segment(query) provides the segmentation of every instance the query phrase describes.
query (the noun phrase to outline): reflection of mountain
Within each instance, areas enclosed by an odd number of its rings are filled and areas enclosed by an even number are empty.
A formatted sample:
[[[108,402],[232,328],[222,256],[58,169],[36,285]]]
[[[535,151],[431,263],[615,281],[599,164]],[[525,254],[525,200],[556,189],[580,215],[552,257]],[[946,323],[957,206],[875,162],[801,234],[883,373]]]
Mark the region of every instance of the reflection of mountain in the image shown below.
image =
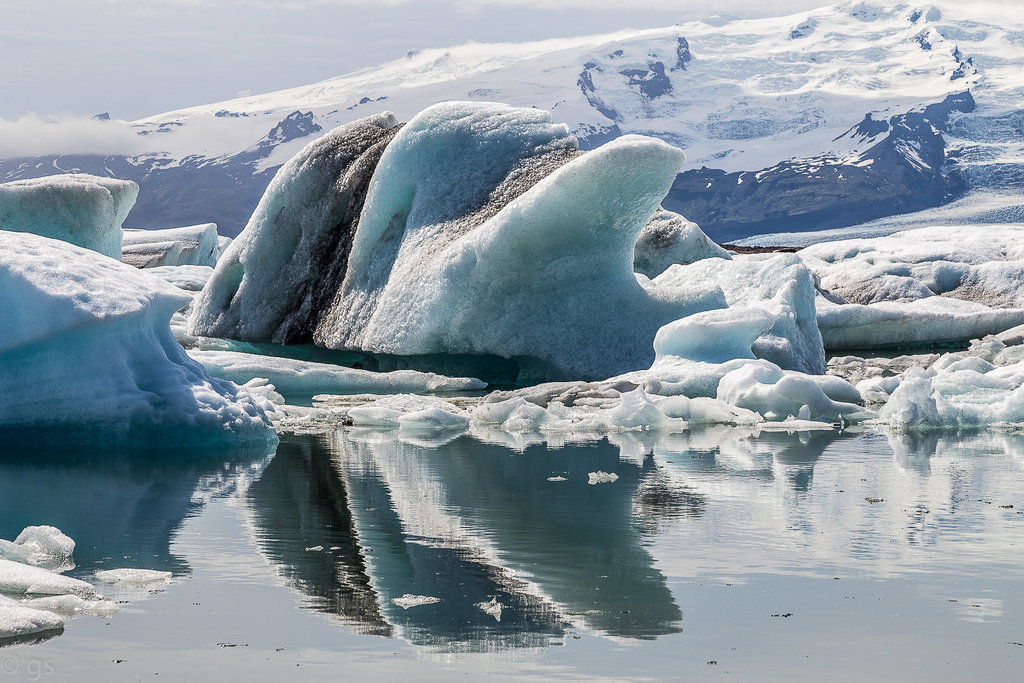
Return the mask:
[[[232,490],[251,467],[262,463],[265,455],[256,453],[200,454],[175,453],[167,454],[118,452],[105,449],[64,451],[34,447],[16,447],[9,444],[0,447],[0,538],[12,539],[26,526],[44,524],[56,526],[76,541],[74,558],[79,568],[89,569],[110,565],[187,572],[185,561],[170,552],[171,536],[186,517],[196,512],[205,497]]]
[[[370,588],[365,565],[355,534],[345,485],[332,463],[330,453],[320,437],[298,438],[286,435],[281,439],[276,456],[260,478],[247,491],[247,501],[252,514],[259,546],[295,587],[310,598],[310,606],[317,611],[339,615],[362,634],[391,635],[391,629],[382,617],[375,593]]]

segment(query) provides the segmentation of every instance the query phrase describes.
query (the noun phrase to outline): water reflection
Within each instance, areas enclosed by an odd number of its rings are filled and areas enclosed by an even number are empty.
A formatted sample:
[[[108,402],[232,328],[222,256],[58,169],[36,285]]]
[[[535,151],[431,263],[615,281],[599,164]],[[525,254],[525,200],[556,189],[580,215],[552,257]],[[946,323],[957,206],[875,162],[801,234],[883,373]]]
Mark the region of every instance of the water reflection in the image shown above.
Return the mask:
[[[0,538],[13,539],[25,526],[45,524],[56,526],[76,541],[74,556],[78,569],[71,574],[84,574],[101,567],[137,567],[182,573],[189,570],[186,561],[170,552],[172,535],[184,519],[199,510],[210,496],[228,494],[258,474],[268,455],[260,450],[210,453],[195,450],[156,455],[145,451],[98,448],[74,448],[34,447],[7,443],[0,447]]]

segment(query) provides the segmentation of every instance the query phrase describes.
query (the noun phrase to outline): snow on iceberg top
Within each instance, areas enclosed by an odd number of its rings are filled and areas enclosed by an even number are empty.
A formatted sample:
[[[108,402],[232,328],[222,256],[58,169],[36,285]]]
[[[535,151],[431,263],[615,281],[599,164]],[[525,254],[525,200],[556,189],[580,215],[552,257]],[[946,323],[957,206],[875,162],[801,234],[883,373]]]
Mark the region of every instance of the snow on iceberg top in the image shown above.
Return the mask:
[[[27,233],[0,231],[0,319],[5,323],[0,328],[0,353],[71,330],[84,328],[116,318],[145,315],[151,305],[169,309],[168,316],[191,299],[187,293],[118,261],[99,256],[94,252],[56,240]]]

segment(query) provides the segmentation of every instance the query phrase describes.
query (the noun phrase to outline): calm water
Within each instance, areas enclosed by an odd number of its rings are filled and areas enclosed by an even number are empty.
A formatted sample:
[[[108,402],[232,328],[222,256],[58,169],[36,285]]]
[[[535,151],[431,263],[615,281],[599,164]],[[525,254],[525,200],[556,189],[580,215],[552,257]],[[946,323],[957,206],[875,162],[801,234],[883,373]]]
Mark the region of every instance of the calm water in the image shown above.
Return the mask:
[[[133,566],[174,571],[175,579],[157,592],[100,589],[125,604],[111,620],[85,616],[69,621],[64,634],[40,644],[0,649],[0,670],[13,680],[173,680],[233,677],[238,680],[447,678],[464,673],[497,677],[734,680],[850,680],[868,675],[884,680],[1018,679],[1024,662],[1024,486],[1024,436],[991,434],[906,440],[875,433],[749,433],[726,429],[679,435],[618,435],[582,443],[545,442],[495,433],[464,435],[449,441],[403,439],[393,432],[347,429],[328,434],[283,436],[276,455],[232,454],[187,459],[134,453],[59,453],[28,459],[14,453],[0,459],[0,537],[13,538],[26,524],[53,523],[78,541],[75,576],[87,578],[98,568]],[[403,609],[405,595],[428,596],[440,601]],[[590,484],[588,474],[599,471],[619,475],[614,482]]]

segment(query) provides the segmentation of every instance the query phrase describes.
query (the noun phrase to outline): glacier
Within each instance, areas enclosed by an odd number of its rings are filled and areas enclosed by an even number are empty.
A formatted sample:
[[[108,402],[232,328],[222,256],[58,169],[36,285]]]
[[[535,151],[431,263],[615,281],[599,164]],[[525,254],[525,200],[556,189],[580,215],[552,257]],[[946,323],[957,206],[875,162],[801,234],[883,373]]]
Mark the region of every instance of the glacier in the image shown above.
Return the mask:
[[[130,181],[84,174],[66,174],[55,176],[15,181],[0,184],[0,230],[32,233],[65,241],[119,259],[121,255],[122,224],[135,202],[139,192],[138,184]]]
[[[211,378],[173,338],[168,324],[172,314],[192,299],[188,294],[134,268],[84,248],[34,234],[0,231],[0,318],[6,323],[0,333],[0,431],[12,437],[33,429],[34,438],[66,438],[129,442],[158,437],[162,444],[203,441],[229,443],[271,444],[277,439],[266,413],[272,406],[247,394],[231,383]]]

